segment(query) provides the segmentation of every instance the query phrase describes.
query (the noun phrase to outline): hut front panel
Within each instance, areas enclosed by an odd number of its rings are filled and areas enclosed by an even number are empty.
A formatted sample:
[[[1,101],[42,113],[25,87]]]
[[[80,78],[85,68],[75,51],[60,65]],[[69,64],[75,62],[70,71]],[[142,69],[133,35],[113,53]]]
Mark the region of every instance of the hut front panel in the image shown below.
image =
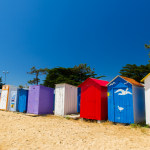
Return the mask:
[[[101,120],[101,86],[96,83],[92,80],[90,80],[87,82],[83,85],[82,84],[81,91],[81,100],[80,105],[81,103],[80,112],[80,117],[83,118],[99,120]]]
[[[9,108],[7,108],[11,111],[17,111],[18,98],[18,94],[17,89],[11,89],[10,87],[9,96]]]
[[[118,93],[119,89],[120,90],[126,91],[127,88],[114,88],[114,95],[115,115],[114,113],[115,117],[115,122],[122,123],[134,123],[133,116],[133,107],[132,94],[125,94],[125,92],[122,96],[122,93]]]
[[[1,98],[0,105],[0,109],[5,110],[7,109],[7,105],[8,97],[8,90],[2,90]]]
[[[72,114],[77,113],[77,87],[71,85],[65,84],[65,93],[64,108],[64,115]]]
[[[33,114],[38,114],[39,108],[39,100],[40,86],[31,86],[29,87],[29,91],[28,95],[29,93],[28,98],[28,105],[27,112]]]
[[[19,97],[18,108],[19,112],[26,112],[27,110],[28,94],[28,90],[20,89],[19,92]]]
[[[149,124],[150,126],[150,76],[149,76],[144,80],[145,86],[145,100],[146,114],[146,124]]]
[[[145,121],[145,92],[144,87],[134,86],[132,86],[133,96],[133,101],[134,117],[134,123],[142,122]]]
[[[7,110],[8,99],[9,89],[9,85],[3,85],[2,88],[1,98],[0,105],[0,109],[3,110]]]
[[[117,122],[122,123],[134,123],[133,107],[132,86],[130,83],[119,77],[117,77],[113,82],[108,85],[108,117],[109,121]]]
[[[55,115],[60,115],[61,116],[62,115],[63,117],[64,113],[64,105],[65,91],[65,87],[63,86],[56,86],[55,91]]]

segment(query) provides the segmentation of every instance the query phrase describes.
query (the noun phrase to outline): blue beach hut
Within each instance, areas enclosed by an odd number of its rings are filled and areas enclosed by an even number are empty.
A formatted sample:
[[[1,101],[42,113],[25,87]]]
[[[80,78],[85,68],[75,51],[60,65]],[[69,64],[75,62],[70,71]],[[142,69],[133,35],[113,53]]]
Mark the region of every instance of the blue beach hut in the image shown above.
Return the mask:
[[[80,113],[80,105],[81,93],[81,88],[79,87],[77,91],[77,112]]]
[[[19,89],[19,98],[18,107],[18,111],[21,112],[26,113],[27,111],[28,95],[28,90],[23,89]]]
[[[136,123],[140,122],[145,121],[145,99],[144,86],[138,82],[133,79],[118,75],[111,81],[107,84],[108,98],[108,120],[113,122],[122,123],[128,123],[126,124]]]

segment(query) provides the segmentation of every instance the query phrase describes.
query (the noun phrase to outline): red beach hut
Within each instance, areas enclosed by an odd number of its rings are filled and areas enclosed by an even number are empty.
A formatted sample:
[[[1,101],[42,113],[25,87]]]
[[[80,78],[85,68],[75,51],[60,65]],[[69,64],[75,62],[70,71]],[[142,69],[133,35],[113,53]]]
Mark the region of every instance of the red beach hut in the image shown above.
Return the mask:
[[[107,94],[107,89],[106,85],[110,82],[106,81],[97,79],[89,78],[82,83],[77,87],[80,87],[81,89],[81,93],[80,110],[80,116],[81,118],[92,119],[101,121],[102,120],[107,120],[108,118],[108,111]]]

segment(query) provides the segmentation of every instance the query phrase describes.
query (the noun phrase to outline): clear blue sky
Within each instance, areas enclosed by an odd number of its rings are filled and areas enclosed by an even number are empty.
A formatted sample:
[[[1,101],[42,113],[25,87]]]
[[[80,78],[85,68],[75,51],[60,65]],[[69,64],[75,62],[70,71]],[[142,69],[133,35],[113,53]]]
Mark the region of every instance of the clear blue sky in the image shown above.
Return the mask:
[[[104,0],[58,0],[0,0],[0,54],[1,58],[0,73],[4,82],[4,75],[1,71],[7,71],[11,72],[7,76],[7,84],[17,85],[26,83],[35,76],[26,73],[34,65],[37,69],[46,67],[51,68],[59,66],[64,67],[72,67],[81,63],[87,63],[91,68],[95,68],[95,72],[99,75],[104,75],[107,77],[102,79],[110,81],[117,75],[118,75],[121,68],[127,64],[144,65],[148,63],[148,51],[145,50],[144,45],[150,41],[150,0],[123,0]],[[39,76],[43,80],[46,76]]]

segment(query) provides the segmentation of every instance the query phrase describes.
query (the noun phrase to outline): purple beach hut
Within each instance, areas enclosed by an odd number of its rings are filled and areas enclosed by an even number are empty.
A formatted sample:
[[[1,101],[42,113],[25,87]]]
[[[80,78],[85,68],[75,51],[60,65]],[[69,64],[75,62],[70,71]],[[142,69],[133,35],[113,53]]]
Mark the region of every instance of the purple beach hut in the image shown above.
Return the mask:
[[[54,93],[54,89],[52,88],[47,87],[40,85],[32,85],[34,86],[29,86],[28,103],[27,113],[36,114],[40,115],[41,114],[53,114],[53,103]]]

